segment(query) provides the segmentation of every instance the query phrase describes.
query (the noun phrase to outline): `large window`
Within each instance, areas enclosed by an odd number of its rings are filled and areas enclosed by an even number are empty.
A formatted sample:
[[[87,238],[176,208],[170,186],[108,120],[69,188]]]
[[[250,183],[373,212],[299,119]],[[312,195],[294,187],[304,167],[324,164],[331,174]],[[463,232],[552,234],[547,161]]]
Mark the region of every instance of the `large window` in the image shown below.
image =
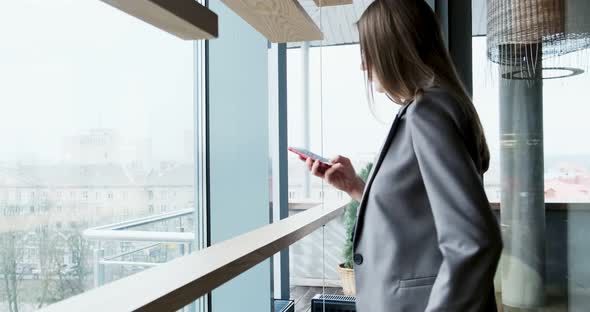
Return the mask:
[[[361,69],[360,48],[358,44],[327,46],[319,42],[312,42],[309,47],[298,43],[287,50],[288,132],[288,146],[303,147],[330,159],[339,154],[349,158],[359,173],[373,162],[399,107],[384,96],[376,92],[374,106],[370,106],[366,92],[364,74]],[[351,223],[356,216],[349,208],[349,213],[337,218],[290,247],[290,280],[291,298],[304,307],[308,306],[310,298],[317,294],[346,294],[341,287],[347,283],[345,275],[341,275],[339,266],[348,260],[344,255],[352,252],[351,246],[347,244]],[[288,162],[289,182],[289,215],[294,215],[316,206],[333,207],[351,202],[351,198],[346,193],[335,188],[309,173],[304,163],[295,155],[290,153]]]
[[[385,138],[388,128],[398,107],[381,94],[375,92],[375,106],[372,113],[368,102],[363,73],[360,68],[360,48],[358,44],[337,46],[315,47],[309,48],[309,71],[307,77],[303,77],[302,48],[289,48],[287,58],[288,62],[289,144],[295,146],[303,146],[306,141],[305,137],[307,132],[310,150],[331,157],[339,154],[351,158],[356,168],[364,167],[375,157],[380,145]],[[304,178],[307,170],[296,156],[291,153],[289,165],[290,199],[296,200],[306,198],[320,199],[322,185],[320,179],[312,177],[308,193],[305,191]],[[309,84],[308,91],[309,100],[304,102],[303,83]],[[326,196],[337,199],[339,191],[334,189],[327,192]],[[304,112],[305,104],[309,107],[307,117]]]
[[[585,134],[590,133],[590,124],[585,121],[590,112],[588,108],[588,100],[581,91],[590,84],[590,74],[586,72],[575,76],[564,78],[543,80],[543,120],[545,201],[566,203],[579,202],[586,203],[590,202],[589,190],[590,186],[590,145],[584,143]],[[486,185],[491,202],[499,202],[500,162],[500,89],[497,66],[487,62],[486,46],[486,37],[474,37],[473,46],[474,102],[484,127],[492,156],[491,166],[485,177]],[[584,66],[583,56],[587,53],[582,51],[561,57],[559,60],[552,59],[545,61],[546,67],[554,67],[558,64],[568,64]],[[552,75],[551,71],[546,71],[545,75]]]
[[[146,231],[191,232],[194,221],[190,211],[194,206],[193,115],[194,50],[192,42],[185,42],[123,13],[99,1],[40,1],[25,0],[21,1],[3,1],[0,5],[0,214],[0,311],[30,311],[179,256],[191,249],[186,240],[175,242],[144,242],[122,237],[117,240],[105,240],[98,235],[88,236],[88,230],[97,229],[119,231],[130,229]],[[121,227],[124,221],[136,227]]]
[[[571,77],[557,79],[544,79],[542,83],[542,107],[543,166],[535,168],[535,153],[512,152],[510,145],[509,120],[521,124],[534,117],[532,112],[517,116],[506,114],[505,100],[512,99],[515,105],[523,105],[532,98],[515,99],[503,88],[514,87],[517,82],[500,79],[498,67],[487,60],[486,36],[473,37],[473,100],[484,128],[491,155],[490,167],[484,176],[486,193],[503,231],[506,248],[496,277],[497,301],[503,302],[505,311],[516,311],[524,306],[535,307],[536,311],[583,311],[588,301],[587,290],[590,284],[590,270],[585,260],[590,246],[584,238],[590,217],[590,151],[584,137],[590,130],[590,124],[586,122],[589,101],[582,92],[590,83],[588,71]],[[306,145],[311,151],[328,157],[340,154],[351,158],[358,172],[374,159],[397,107],[377,93],[374,117],[367,102],[363,77],[359,68],[360,58],[357,44],[327,47],[312,46],[306,53],[301,45],[288,49],[289,145],[296,146]],[[340,293],[343,281],[338,271],[346,246],[346,219],[339,218],[290,247],[290,275],[292,298],[297,299],[304,293]],[[295,214],[314,205],[333,205],[349,197],[313,176],[306,177],[307,169],[295,155],[289,155],[289,188],[290,214]],[[560,60],[550,59],[544,61],[545,67],[584,66],[586,51],[565,55]],[[531,176],[527,183],[541,182],[541,203],[532,200],[535,194],[521,184],[520,175]],[[544,210],[544,219],[534,219]],[[531,139],[522,144],[537,144]],[[507,166],[519,174],[507,172]],[[527,84],[521,82],[519,87],[528,88]],[[547,70],[546,75],[556,74]]]
[[[590,82],[590,73],[584,72],[575,76],[556,79],[542,79],[540,96],[532,97],[530,89],[540,87],[531,82],[527,84],[520,81],[499,78],[498,65],[488,63],[486,37],[473,37],[473,67],[474,103],[482,121],[492,155],[490,168],[485,177],[486,190],[502,227],[505,248],[496,278],[496,287],[498,302],[503,302],[505,311],[516,311],[527,306],[534,311],[586,311],[589,297],[587,289],[590,285],[590,267],[586,261],[590,246],[586,238],[590,215],[590,146],[585,138],[590,131],[590,125],[587,121],[589,99],[583,94]],[[587,61],[587,50],[543,61],[543,67],[583,67]],[[530,149],[516,144],[534,145],[538,142],[533,136],[540,131],[542,139],[542,149]],[[510,140],[519,136],[531,136],[520,142],[514,143]],[[542,73],[547,78],[556,74],[549,69]],[[509,105],[504,101],[512,101],[510,105],[519,105],[520,109]],[[536,122],[534,118],[541,118],[541,123]],[[566,70],[557,74],[562,74],[571,72]],[[535,184],[541,186],[535,192]],[[528,91],[519,93],[518,89]]]

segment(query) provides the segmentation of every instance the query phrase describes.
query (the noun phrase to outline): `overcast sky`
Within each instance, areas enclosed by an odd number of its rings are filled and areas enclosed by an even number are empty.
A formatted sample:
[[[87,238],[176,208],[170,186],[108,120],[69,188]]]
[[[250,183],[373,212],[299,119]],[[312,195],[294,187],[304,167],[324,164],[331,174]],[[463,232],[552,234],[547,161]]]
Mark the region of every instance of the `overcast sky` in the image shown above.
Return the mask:
[[[154,146],[154,153],[163,157],[180,157],[183,152],[183,132],[192,129],[193,44],[179,39],[131,17],[97,0],[0,0],[0,103],[2,110],[0,117],[0,161],[31,158],[55,160],[61,152],[61,140],[64,136],[77,134],[88,129],[101,127],[117,129],[124,137],[133,138],[152,137]]]
[[[318,80],[322,74],[323,106],[323,146],[325,155],[338,154],[360,156],[379,147],[389,127],[381,125],[371,116],[366,100],[363,77],[359,68],[360,56],[359,49],[356,45],[325,48],[322,52],[322,72],[319,71],[320,49],[315,49],[311,54],[312,70],[311,74],[312,136],[312,149],[321,149],[319,131],[320,124],[318,103],[320,97]],[[590,85],[590,73],[586,72],[581,75],[564,79],[544,80],[544,119],[545,151],[546,155],[567,154],[590,154],[590,144],[586,141],[590,130],[588,119],[590,115],[590,98],[584,92]],[[486,61],[486,41],[484,37],[475,37],[473,45],[474,102],[484,126],[490,147],[497,161],[499,154],[499,88],[497,67]],[[289,85],[290,121],[300,119],[301,109],[295,104],[301,101],[300,83],[300,54],[298,50],[289,50],[288,74],[291,79]],[[562,66],[578,66],[590,63],[590,59],[582,60],[590,54],[586,52],[564,56],[560,61]],[[398,107],[382,96],[377,94],[377,103],[384,118],[391,120]],[[296,129],[297,125],[290,125],[290,141],[297,145],[302,141],[302,133]],[[546,61],[547,66],[554,66],[553,61]]]
[[[0,5],[0,82],[0,161],[11,163],[22,160],[56,161],[60,156],[62,138],[89,129],[101,127],[117,129],[126,138],[152,138],[155,157],[177,159],[184,153],[183,133],[193,128],[192,102],[193,94],[193,47],[191,42],[186,42],[154,28],[96,0],[1,0]],[[321,68],[318,49],[313,49],[311,55],[311,113],[312,149],[327,156],[341,154],[356,158],[367,158],[377,151],[388,130],[389,124],[381,124],[370,114],[366,100],[363,77],[359,67],[359,51],[356,45],[322,49]],[[586,73],[572,78],[545,81],[544,104],[545,154],[590,154],[587,137],[590,132],[590,101],[585,92],[590,85],[590,73]],[[485,38],[475,38],[474,43],[474,99],[493,151],[498,150],[498,86],[495,69],[486,62]],[[288,53],[289,145],[301,145],[301,132],[298,124],[301,119],[301,68],[299,51],[290,49]],[[398,108],[382,96],[377,94],[378,112],[389,123]],[[563,62],[582,59],[587,53],[567,56]],[[320,124],[323,129],[323,139],[320,143]],[[324,118],[320,120],[320,107]]]

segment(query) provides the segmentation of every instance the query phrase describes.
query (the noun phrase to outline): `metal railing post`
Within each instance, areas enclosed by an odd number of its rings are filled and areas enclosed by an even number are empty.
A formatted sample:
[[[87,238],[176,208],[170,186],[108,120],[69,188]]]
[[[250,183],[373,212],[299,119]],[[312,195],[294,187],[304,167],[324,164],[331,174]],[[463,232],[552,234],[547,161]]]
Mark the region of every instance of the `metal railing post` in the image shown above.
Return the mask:
[[[100,244],[99,244],[97,249],[94,250],[94,287],[99,287],[104,284],[104,264],[101,263],[104,257],[104,249],[101,249]]]

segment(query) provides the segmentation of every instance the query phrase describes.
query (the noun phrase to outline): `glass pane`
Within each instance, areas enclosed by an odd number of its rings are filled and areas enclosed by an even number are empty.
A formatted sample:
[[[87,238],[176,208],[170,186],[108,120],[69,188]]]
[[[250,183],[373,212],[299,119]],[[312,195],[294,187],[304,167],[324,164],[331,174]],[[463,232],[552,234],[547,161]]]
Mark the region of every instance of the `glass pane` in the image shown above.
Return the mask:
[[[484,177],[485,190],[494,213],[502,229],[505,248],[495,279],[496,301],[506,311],[585,311],[589,302],[590,276],[586,259],[590,246],[586,239],[587,210],[590,199],[590,151],[584,135],[590,132],[590,125],[586,122],[588,101],[582,91],[590,84],[590,76],[587,71],[588,51],[581,51],[543,62],[543,82],[517,81],[500,76],[500,71],[510,70],[490,63],[487,57],[486,36],[473,37],[473,100],[484,128],[491,155],[490,166]],[[289,128],[289,146],[300,146],[325,157],[332,157],[339,154],[349,157],[358,171],[373,161],[397,109],[390,101],[379,94],[375,94],[377,107],[370,109],[366,100],[364,84],[359,68],[360,58],[357,44],[334,46],[328,40],[291,45],[288,52]],[[346,214],[290,247],[291,297],[306,308],[315,294],[342,292],[343,281],[338,266],[351,254],[346,252],[350,221]],[[290,215],[318,206],[329,207],[340,200],[349,201],[349,197],[310,175],[297,156],[291,155],[289,161],[289,189]],[[314,15],[330,19],[338,15],[323,8]],[[485,8],[480,8],[477,23],[485,16]],[[322,23],[324,34],[336,31]],[[342,20],[336,32],[347,26]],[[558,77],[565,74],[577,74],[569,77]]]
[[[474,37],[473,44],[474,101],[485,129],[492,156],[492,163],[485,177],[486,191],[497,215],[500,220],[500,204],[504,199],[506,207],[502,207],[502,226],[505,248],[496,278],[497,300],[503,303],[504,311],[520,311],[527,306],[529,311],[585,311],[590,301],[588,287],[590,280],[589,267],[585,257],[590,250],[590,245],[586,238],[590,204],[590,151],[581,134],[590,133],[590,126],[585,120],[589,102],[582,91],[590,84],[590,74],[586,71],[575,76],[555,79],[544,79],[540,85],[518,83],[513,80],[499,78],[497,65],[492,65],[487,61],[485,37]],[[508,135],[523,133],[518,123],[529,122],[535,118],[541,118],[540,129],[542,134],[541,167],[534,166],[539,160],[530,149],[520,150],[516,155],[507,144]],[[584,67],[587,57],[587,51],[579,51],[561,57],[543,61],[543,68],[570,66],[574,68]],[[532,204],[532,199],[522,200],[528,196],[536,196],[521,185],[525,176],[531,184],[541,182],[544,191],[539,197],[541,204]],[[511,105],[528,106],[519,118],[514,118],[516,110],[508,108],[504,101],[511,101]],[[518,97],[516,87],[526,91],[526,96]],[[531,96],[532,88],[540,88],[537,96]],[[518,179],[504,170],[518,171]],[[542,71],[545,78],[556,73]],[[512,132],[507,132],[508,125],[515,128]],[[560,70],[560,75],[572,71]]]
[[[585,239],[586,207],[590,198],[588,190],[590,166],[588,146],[583,139],[585,133],[589,133],[588,124],[584,122],[587,101],[581,91],[590,81],[587,71],[572,77],[551,79],[565,71],[547,70],[544,76],[539,102],[529,97],[519,100],[506,95],[502,88],[514,83],[500,79],[497,66],[487,61],[486,36],[473,37],[473,99],[484,128],[491,154],[490,168],[484,176],[485,189],[494,212],[503,229],[506,249],[495,278],[496,300],[507,311],[516,311],[528,307],[535,311],[582,311],[589,302],[587,288],[590,278],[584,258],[590,248]],[[331,46],[311,43],[307,53],[300,43],[288,50],[289,127],[289,146],[304,146],[314,153],[329,157],[339,154],[349,157],[358,171],[372,162],[397,109],[383,95],[375,94],[377,108],[369,108],[365,94],[364,81],[358,68],[360,61],[358,45]],[[290,248],[292,298],[304,305],[309,305],[309,297],[324,292],[340,293],[342,284],[337,266],[344,261],[347,221],[344,215],[294,245]],[[543,147],[540,159],[532,154],[519,160],[505,148],[507,131],[501,127],[511,113],[500,113],[508,99],[519,105],[529,102],[541,108]],[[311,175],[307,181],[307,169],[295,155],[291,155],[289,162],[289,197],[291,215],[318,205],[328,206],[350,198]],[[530,176],[530,181],[539,182],[543,189],[540,198],[543,203],[533,200],[530,192],[515,186],[511,171]],[[544,67],[557,67],[561,64],[583,67],[587,58],[587,50],[563,56],[559,61],[546,60]],[[500,202],[512,205],[512,209],[501,216]],[[535,118],[529,111],[514,122]],[[539,211],[543,211],[544,219],[527,218],[527,213],[533,216],[539,215]],[[309,69],[306,76],[305,61],[305,52],[309,58]],[[536,258],[525,259],[527,254],[537,254]],[[309,101],[305,101],[305,93],[309,92]],[[533,240],[529,232],[537,233]],[[523,207],[532,207],[528,213]],[[525,83],[519,87],[530,88]]]
[[[172,259],[191,251],[194,222],[193,107],[193,43],[180,40],[107,5],[95,0],[61,1],[3,1],[0,5],[0,51],[0,100],[2,111],[0,118],[0,267],[2,278],[0,289],[0,311],[30,311]],[[171,241],[146,240],[142,232],[174,232],[177,237]]]
[[[323,89],[323,57],[322,52],[324,48],[324,41],[307,41],[290,45],[287,55],[288,125],[288,145],[305,149],[319,155],[327,155],[324,149],[324,124],[323,111],[325,98],[322,93]],[[316,230],[289,247],[290,299],[295,300],[295,310],[304,311],[310,308],[312,297],[326,293],[333,293],[335,279],[336,267],[328,264],[326,257],[332,256],[335,248],[326,248],[327,234],[330,224]],[[322,180],[310,174],[304,162],[293,153],[289,153],[289,217],[309,209],[316,209],[327,204],[325,198],[327,189]],[[309,1],[305,8],[324,33],[326,28],[321,27],[320,19],[324,17],[325,8],[317,7],[313,1]]]
[[[324,40],[289,44],[287,52],[288,136],[289,146],[300,147],[329,159],[339,155],[350,158],[356,170],[360,173],[372,161],[385,137],[388,126],[396,111],[396,107],[385,102],[383,97],[376,94],[376,104],[373,110],[383,119],[375,120],[368,103],[363,74],[360,65],[360,49],[356,38],[343,43],[345,37],[355,38],[356,27],[354,23],[363,9],[362,4],[318,8],[312,1],[308,1],[310,7],[305,7],[324,32]],[[290,261],[290,281],[291,299],[295,300],[297,312],[309,309],[313,299],[323,295],[354,295],[354,277],[350,269],[352,256],[350,237],[356,216],[356,211],[354,207],[291,246],[289,251]],[[337,189],[310,173],[304,162],[296,154],[290,153],[288,165],[289,177],[289,215],[293,216],[308,209],[332,209],[337,206],[356,205],[346,193]],[[329,310],[328,306],[319,308]],[[333,25],[340,25],[338,30]]]

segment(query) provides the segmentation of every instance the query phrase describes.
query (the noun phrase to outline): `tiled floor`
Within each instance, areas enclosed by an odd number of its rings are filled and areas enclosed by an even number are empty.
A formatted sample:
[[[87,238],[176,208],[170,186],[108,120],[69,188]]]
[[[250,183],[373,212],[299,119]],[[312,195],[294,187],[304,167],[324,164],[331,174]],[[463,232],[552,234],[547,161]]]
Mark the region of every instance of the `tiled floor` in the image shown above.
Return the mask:
[[[291,295],[291,299],[295,301],[295,312],[307,312],[311,311],[311,300],[316,294],[320,294],[324,291],[325,294],[332,294],[343,295],[342,288],[338,287],[326,287],[322,290],[322,287],[295,286],[294,286],[290,288]]]

